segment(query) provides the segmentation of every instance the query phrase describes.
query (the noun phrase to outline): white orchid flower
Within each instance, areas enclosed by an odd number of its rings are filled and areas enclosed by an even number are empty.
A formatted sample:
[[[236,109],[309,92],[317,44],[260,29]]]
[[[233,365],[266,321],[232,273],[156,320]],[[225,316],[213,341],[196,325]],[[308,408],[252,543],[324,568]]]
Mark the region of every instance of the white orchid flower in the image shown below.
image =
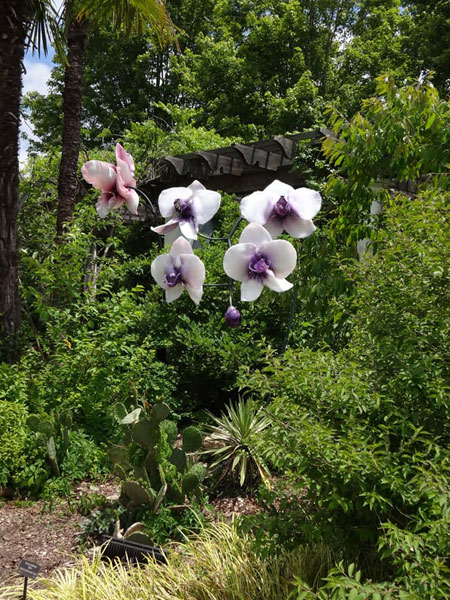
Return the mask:
[[[178,227],[185,238],[196,240],[199,226],[204,224],[211,220],[220,207],[221,197],[218,192],[207,190],[200,182],[196,180],[187,187],[175,187],[163,190],[159,196],[158,201],[159,209],[162,216],[169,220],[164,224],[160,226],[151,228],[154,232],[164,235]]]
[[[272,240],[270,233],[261,225],[257,223],[250,223],[243,231],[239,239],[239,243],[228,249],[224,257],[223,266],[226,274],[233,279],[241,282],[241,301],[253,301],[257,299],[265,286],[274,291],[281,292],[289,290],[293,285],[285,279],[295,268],[297,257],[296,251],[290,242],[283,240]]]
[[[169,254],[158,255],[152,263],[151,268],[151,273],[157,284],[165,290],[166,294],[166,301],[171,302],[177,299],[183,292],[186,289],[191,299],[198,305],[203,295],[203,284],[205,277],[205,268],[201,260],[195,255],[188,241],[180,235],[173,244]]]
[[[97,214],[102,218],[106,217],[110,210],[118,208],[125,202],[129,211],[133,214],[137,214],[139,199],[137,192],[133,189],[136,185],[134,177],[134,162],[132,156],[124,150],[121,144],[117,143],[116,148],[116,158],[117,166],[98,160],[92,160],[85,163],[82,167],[81,172],[84,179],[102,192],[96,206]]]
[[[277,238],[284,230],[294,238],[304,238],[312,234],[316,229],[312,219],[319,211],[321,207],[321,197],[318,192],[307,188],[295,189],[291,186],[276,179],[262,191],[257,191],[243,198],[240,204],[241,214],[247,221],[261,224],[269,231],[273,239]]]

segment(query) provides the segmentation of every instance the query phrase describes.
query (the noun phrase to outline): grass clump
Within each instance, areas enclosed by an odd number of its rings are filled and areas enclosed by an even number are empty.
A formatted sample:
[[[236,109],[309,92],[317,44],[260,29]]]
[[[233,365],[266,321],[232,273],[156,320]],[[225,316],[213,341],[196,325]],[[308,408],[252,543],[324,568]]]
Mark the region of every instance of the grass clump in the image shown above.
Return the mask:
[[[217,523],[203,530],[193,538],[181,544],[175,545],[167,551],[168,564],[164,566],[152,561],[145,565],[132,567],[118,563],[102,562],[98,553],[90,563],[84,556],[74,568],[67,568],[57,571],[48,579],[38,581],[40,589],[30,590],[29,600],[77,600],[81,599],[98,600],[187,600],[286,600],[293,588],[293,582],[297,577],[312,583],[328,571],[332,559],[326,548],[303,547],[293,552],[284,552],[275,557],[262,558],[255,549],[251,537],[238,532],[234,526],[223,523]],[[18,597],[18,589],[11,588],[5,592],[4,599]]]

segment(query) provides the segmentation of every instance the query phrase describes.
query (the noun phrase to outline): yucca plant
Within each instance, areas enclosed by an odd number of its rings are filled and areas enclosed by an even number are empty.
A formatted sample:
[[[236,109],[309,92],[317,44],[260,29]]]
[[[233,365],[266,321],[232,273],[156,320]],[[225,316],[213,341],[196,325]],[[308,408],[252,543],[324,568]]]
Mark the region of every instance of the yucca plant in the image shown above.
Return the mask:
[[[256,476],[260,476],[265,484],[270,488],[270,474],[257,443],[259,435],[270,425],[270,421],[263,413],[262,409],[256,407],[253,402],[240,399],[235,405],[231,404],[227,406],[224,413],[218,417],[208,413],[213,422],[206,427],[208,434],[205,445],[210,447],[201,453],[210,456],[213,460],[210,469],[219,475],[215,487],[226,477],[231,477],[238,481],[241,487],[254,481]]]

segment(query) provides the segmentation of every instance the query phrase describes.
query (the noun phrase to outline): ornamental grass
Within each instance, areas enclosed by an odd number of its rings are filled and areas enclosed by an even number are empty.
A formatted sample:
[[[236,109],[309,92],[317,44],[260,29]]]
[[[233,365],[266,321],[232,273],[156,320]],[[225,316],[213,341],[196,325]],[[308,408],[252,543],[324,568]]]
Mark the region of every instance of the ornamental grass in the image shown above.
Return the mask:
[[[294,578],[299,577],[311,583],[317,582],[328,570],[331,564],[330,552],[324,547],[313,548],[305,547],[289,553],[283,552],[274,557],[264,558],[255,550],[252,540],[248,535],[239,533],[233,525],[219,523],[202,530],[197,536],[167,549],[167,565],[161,565],[153,561],[137,566],[102,561],[98,552],[90,562],[86,557],[80,558],[75,567],[55,571],[49,578],[37,580],[37,587],[31,586],[28,596],[30,600],[281,600],[286,600],[293,589]],[[0,597],[4,599],[20,597],[20,587],[9,587]]]

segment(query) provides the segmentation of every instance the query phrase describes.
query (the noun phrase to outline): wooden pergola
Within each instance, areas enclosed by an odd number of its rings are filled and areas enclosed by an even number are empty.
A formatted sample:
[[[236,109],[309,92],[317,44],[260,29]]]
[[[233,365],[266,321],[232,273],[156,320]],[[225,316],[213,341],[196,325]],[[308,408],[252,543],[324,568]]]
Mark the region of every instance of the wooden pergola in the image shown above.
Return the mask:
[[[142,186],[154,203],[163,189],[177,186],[186,187],[194,180],[198,180],[211,190],[219,190],[225,193],[234,194],[239,198],[257,190],[262,190],[276,178],[294,187],[301,187],[306,183],[301,173],[291,170],[298,142],[306,142],[312,145],[320,145],[325,137],[334,136],[333,132],[324,128],[314,130],[292,135],[280,136],[248,144],[235,143],[230,146],[175,156],[166,156],[157,163],[155,170],[159,175]],[[144,221],[152,217],[144,205],[140,204],[138,216],[126,213],[125,222]]]

